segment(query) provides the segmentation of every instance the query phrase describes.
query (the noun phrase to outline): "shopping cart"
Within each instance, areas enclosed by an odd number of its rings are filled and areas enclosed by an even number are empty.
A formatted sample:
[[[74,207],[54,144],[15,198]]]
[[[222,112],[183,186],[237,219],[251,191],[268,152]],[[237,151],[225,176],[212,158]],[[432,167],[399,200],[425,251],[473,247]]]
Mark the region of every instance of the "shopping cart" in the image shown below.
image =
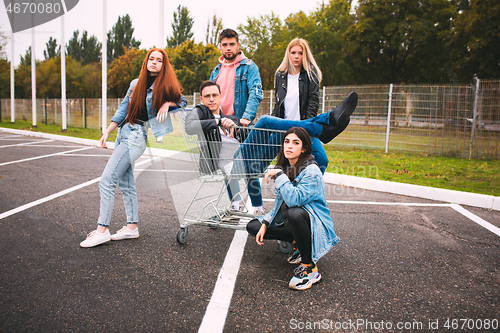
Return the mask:
[[[244,183],[244,185],[238,193],[233,193],[233,198],[241,198],[245,202],[249,178],[263,178],[267,170],[273,163],[280,149],[281,141],[285,131],[258,129],[247,127],[235,127],[231,129],[234,139],[229,141],[220,136],[219,129],[209,133],[199,132],[193,135],[186,133],[185,120],[185,113],[180,113],[179,118],[182,130],[195,171],[200,184],[195,194],[186,208],[180,221],[180,229],[177,234],[177,242],[181,244],[186,243],[189,225],[204,225],[214,229],[219,227],[245,231],[248,222],[257,216],[250,213],[244,204],[240,210],[235,210],[227,197],[227,184],[232,180],[237,180],[239,184]],[[291,251],[291,243],[278,241],[280,249],[284,254]]]

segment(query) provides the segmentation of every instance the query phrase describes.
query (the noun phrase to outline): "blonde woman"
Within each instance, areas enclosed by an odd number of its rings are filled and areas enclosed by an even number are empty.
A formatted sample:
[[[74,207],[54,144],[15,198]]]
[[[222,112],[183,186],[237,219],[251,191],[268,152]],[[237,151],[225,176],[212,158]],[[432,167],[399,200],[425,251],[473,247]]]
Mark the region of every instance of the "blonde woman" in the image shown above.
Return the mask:
[[[304,120],[312,118],[316,116],[319,108],[319,88],[322,78],[322,73],[315,60],[308,44],[306,40],[299,38],[294,38],[288,45],[282,62],[276,71],[275,80],[275,107],[271,115],[277,117],[289,120]],[[324,174],[328,164],[328,159],[322,144],[318,138],[312,138],[313,155],[321,170]]]

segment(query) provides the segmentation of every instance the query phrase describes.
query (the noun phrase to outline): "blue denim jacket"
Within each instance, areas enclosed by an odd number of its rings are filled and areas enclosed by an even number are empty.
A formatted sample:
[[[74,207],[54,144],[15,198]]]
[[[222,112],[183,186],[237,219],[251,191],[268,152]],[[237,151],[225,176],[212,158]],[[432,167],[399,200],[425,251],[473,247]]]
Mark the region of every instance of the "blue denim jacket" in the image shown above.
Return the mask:
[[[309,213],[311,228],[312,258],[315,263],[332,248],[339,240],[334,231],[333,221],[330,216],[330,211],[327,204],[325,196],[325,188],[323,176],[317,164],[310,164],[302,170],[292,183],[284,173],[275,179],[275,201],[273,210],[259,219],[262,223],[262,218],[270,222],[269,228],[278,226],[283,223],[283,219],[280,208],[284,200],[289,207],[302,207]]]
[[[160,137],[170,133],[173,131],[173,128],[170,117],[170,112],[168,114],[166,119],[162,122],[156,121],[157,110],[153,106],[153,91],[154,83],[147,91],[146,102],[149,120],[149,124],[155,137]],[[138,79],[134,79],[131,83],[126,95],[124,99],[119,106],[111,120],[113,122],[115,122],[121,125],[125,120],[127,115],[130,99],[134,88],[138,81]],[[181,95],[181,100],[177,104],[177,108],[172,107],[168,110],[176,112],[180,110],[178,108],[183,108],[187,105],[187,99]]]
[[[258,67],[254,62],[247,58],[242,60],[236,69],[235,78],[234,95],[234,108],[235,114],[239,119],[244,118],[253,121],[255,118],[258,107],[263,98],[262,84]],[[221,64],[220,64],[215,67],[210,76],[210,80],[216,82],[220,72]]]

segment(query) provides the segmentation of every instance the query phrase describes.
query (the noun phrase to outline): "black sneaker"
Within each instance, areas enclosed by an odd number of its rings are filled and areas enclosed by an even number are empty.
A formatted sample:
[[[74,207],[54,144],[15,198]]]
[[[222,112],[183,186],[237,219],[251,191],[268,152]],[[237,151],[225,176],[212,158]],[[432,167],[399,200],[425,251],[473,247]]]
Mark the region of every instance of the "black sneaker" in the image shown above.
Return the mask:
[[[335,125],[339,127],[346,127],[351,114],[353,113],[357,105],[358,100],[358,96],[356,92],[350,92],[347,96],[332,112],[331,110],[330,119],[330,124]]]
[[[350,121],[350,118],[348,118],[347,121],[343,127],[339,127],[335,125],[323,125],[323,129],[322,133],[318,138],[322,143],[326,144],[333,140],[336,137],[345,130]]]

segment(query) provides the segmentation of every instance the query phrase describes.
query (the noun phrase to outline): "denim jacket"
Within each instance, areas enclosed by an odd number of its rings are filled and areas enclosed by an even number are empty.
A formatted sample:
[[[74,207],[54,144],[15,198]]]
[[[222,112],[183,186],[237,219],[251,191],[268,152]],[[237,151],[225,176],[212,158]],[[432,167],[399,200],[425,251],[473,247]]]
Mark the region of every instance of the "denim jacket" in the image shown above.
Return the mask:
[[[317,164],[313,163],[305,167],[297,176],[292,183],[286,174],[282,174],[275,179],[275,199],[274,208],[267,215],[258,218],[262,222],[263,219],[270,222],[269,228],[278,226],[283,223],[283,219],[280,208],[283,201],[290,207],[301,207],[309,213],[311,228],[312,259],[315,263],[332,248],[339,240],[334,231],[333,221],[330,216],[330,211],[327,204],[325,196],[325,188],[323,176]]]
[[[155,137],[160,137],[172,132],[173,128],[170,117],[170,112],[168,114],[166,119],[162,122],[156,120],[157,111],[153,105],[153,91],[154,83],[147,91],[146,101],[149,123]],[[131,83],[126,95],[124,99],[119,106],[111,120],[112,122],[116,122],[120,125],[125,121],[127,114],[130,100],[133,90],[139,79],[134,79]],[[178,108],[172,107],[168,110],[176,112],[179,111],[179,108],[183,108],[187,105],[187,101],[185,97],[181,95],[181,100],[177,104]]]
[[[263,98],[262,84],[258,67],[254,62],[247,58],[242,60],[236,69],[235,78],[234,95],[234,108],[235,114],[239,119],[244,118],[252,121],[255,119],[258,107]],[[215,67],[210,76],[210,80],[216,82],[220,72],[221,64],[220,64]]]

